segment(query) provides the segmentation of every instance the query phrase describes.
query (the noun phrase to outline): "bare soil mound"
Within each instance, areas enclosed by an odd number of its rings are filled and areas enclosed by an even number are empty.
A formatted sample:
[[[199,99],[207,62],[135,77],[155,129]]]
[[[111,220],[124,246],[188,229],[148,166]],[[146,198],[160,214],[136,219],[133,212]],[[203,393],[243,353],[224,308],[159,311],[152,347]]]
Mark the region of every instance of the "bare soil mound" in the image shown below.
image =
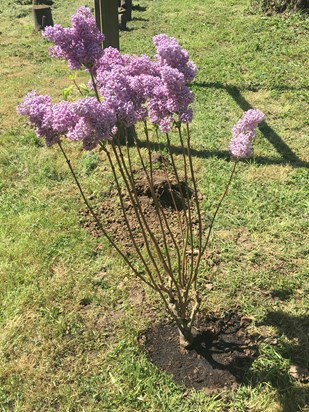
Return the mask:
[[[194,199],[193,190],[188,186],[184,180],[179,178],[179,182],[170,172],[158,168],[153,171],[153,190],[149,185],[147,177],[142,170],[135,171],[134,177],[135,187],[140,208],[147,224],[157,239],[159,244],[162,245],[162,232],[158,215],[158,208],[160,211],[160,215],[167,241],[170,246],[174,248],[172,236],[182,242],[181,226],[185,228],[186,217],[189,213],[190,209],[192,228],[194,232],[198,227],[198,221],[196,211],[194,207]],[[127,228],[117,190],[113,189],[104,200],[97,204],[95,211],[108,233],[110,233],[114,240],[130,251],[132,244],[130,234]],[[132,204],[128,192],[123,192],[122,199],[128,221],[135,240],[139,247],[143,247],[145,242],[135,210]],[[93,235],[97,237],[101,235],[99,228],[91,215],[87,209],[80,210],[80,224]],[[151,191],[154,190],[158,203],[156,206]],[[165,225],[167,220],[170,229]]]
[[[253,361],[258,356],[257,342],[248,332],[249,320],[240,316],[237,312],[230,311],[223,317],[214,316],[200,317],[196,322],[196,334],[194,342],[190,350],[180,349],[177,329],[173,323],[165,323],[154,325],[140,335],[139,339],[151,362],[155,364],[158,368],[172,375],[176,382],[190,388],[200,389],[205,388],[210,392],[216,392],[226,388],[236,388],[239,383],[244,382],[247,373]]]

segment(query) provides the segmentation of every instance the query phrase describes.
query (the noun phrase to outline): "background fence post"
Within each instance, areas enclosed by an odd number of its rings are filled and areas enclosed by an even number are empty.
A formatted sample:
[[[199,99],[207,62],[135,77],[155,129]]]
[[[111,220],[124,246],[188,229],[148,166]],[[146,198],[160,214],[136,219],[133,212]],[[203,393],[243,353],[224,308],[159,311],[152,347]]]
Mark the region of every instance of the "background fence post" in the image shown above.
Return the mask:
[[[112,47],[119,49],[119,37],[118,14],[118,6],[119,0],[94,0],[96,22],[97,26],[101,32],[105,34],[105,39],[103,43],[103,48]],[[126,144],[126,138],[125,129],[119,126],[118,132],[116,136],[115,135],[115,140],[124,145]],[[127,140],[129,145],[133,145],[134,143],[135,130],[134,126],[127,127]]]
[[[32,3],[32,12],[35,28],[38,31],[43,30],[47,26],[53,26],[53,22],[52,13],[50,6],[43,3],[41,6],[41,0],[33,0]],[[53,2],[48,2],[51,3]]]
[[[94,0],[95,12],[96,23],[101,32],[105,34],[105,39],[103,43],[103,48],[112,47],[119,49],[119,38],[118,15],[118,0]]]

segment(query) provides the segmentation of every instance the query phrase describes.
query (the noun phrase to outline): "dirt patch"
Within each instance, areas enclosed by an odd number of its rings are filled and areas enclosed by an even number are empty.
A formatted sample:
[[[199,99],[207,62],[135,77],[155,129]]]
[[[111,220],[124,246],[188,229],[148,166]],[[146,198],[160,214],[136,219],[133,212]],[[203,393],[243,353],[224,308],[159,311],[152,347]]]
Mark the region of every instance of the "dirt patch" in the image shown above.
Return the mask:
[[[185,181],[181,180],[178,184],[174,176],[170,174],[168,176],[161,170],[157,170],[152,174],[153,190],[159,202],[164,209],[169,208],[180,211],[188,208],[188,203],[187,199],[191,199],[193,192],[187,185]],[[152,199],[152,191],[149,185],[146,175],[140,172],[137,177],[135,185],[137,194],[142,197],[146,197]],[[154,203],[152,200],[152,204],[154,207]]]
[[[194,207],[194,201],[193,190],[182,180],[178,183],[174,176],[169,172],[167,177],[166,172],[159,168],[153,171],[153,188],[150,188],[147,178],[144,172],[139,170],[134,173],[135,188],[138,198],[140,209],[150,229],[158,241],[159,245],[163,245],[163,239],[158,210],[160,215],[161,221],[167,242],[172,249],[174,246],[172,236],[181,244],[183,238],[181,228],[185,228],[186,217],[189,213],[190,208],[191,219],[193,232],[197,234],[198,222],[196,211]],[[107,232],[111,234],[114,240],[118,243],[124,246],[129,253],[133,250],[131,237],[124,217],[121,203],[117,191],[113,189],[107,194],[105,199],[96,206],[95,211]],[[127,218],[135,241],[138,246],[142,248],[145,244],[145,240],[140,229],[140,224],[128,193],[124,192],[122,195],[122,199]],[[94,236],[101,236],[100,230],[87,209],[80,210],[80,225]],[[154,200],[151,192],[154,191],[158,202],[157,206]],[[168,222],[168,228],[165,222]]]
[[[173,323],[165,323],[152,326],[142,334],[139,339],[151,362],[155,364],[158,368],[172,375],[176,382],[190,388],[200,389],[205,388],[211,393],[219,391],[225,388],[236,388],[239,383],[243,382],[252,363],[258,354],[256,341],[249,333],[247,329],[250,321],[242,317],[236,312],[229,312],[224,317],[212,316],[204,317],[200,316],[196,323],[196,337],[190,350],[180,349],[178,341],[178,331]]]

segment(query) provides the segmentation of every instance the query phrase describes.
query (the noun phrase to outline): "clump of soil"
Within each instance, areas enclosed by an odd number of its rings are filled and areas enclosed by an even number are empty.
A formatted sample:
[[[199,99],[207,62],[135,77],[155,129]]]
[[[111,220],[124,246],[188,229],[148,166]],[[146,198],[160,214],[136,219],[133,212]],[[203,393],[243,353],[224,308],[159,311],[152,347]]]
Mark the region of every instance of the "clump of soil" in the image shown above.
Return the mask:
[[[170,208],[173,210],[183,210],[187,209],[188,205],[187,198],[191,199],[193,192],[188,186],[185,181],[182,180],[178,183],[174,177],[170,175],[169,176],[168,180],[165,173],[161,170],[156,170],[153,174],[153,189],[156,196],[161,205],[165,208]],[[152,192],[147,179],[146,175],[140,175],[136,181],[135,187],[138,195],[141,196],[145,196],[152,199]]]
[[[256,342],[248,332],[249,320],[240,316],[237,312],[229,312],[223,317],[211,316],[199,318],[196,322],[196,336],[190,351],[180,348],[177,327],[172,323],[165,323],[154,325],[140,335],[140,342],[143,346],[151,362],[155,364],[158,368],[172,375],[176,382],[190,388],[200,389],[205,388],[210,392],[215,392],[226,387],[232,388],[237,387],[238,383],[243,382],[247,371],[258,354]]]
[[[198,228],[198,221],[196,212],[194,209],[194,203],[193,190],[189,187],[185,181],[181,179],[178,183],[175,177],[168,171],[168,173],[160,168],[153,170],[153,190],[149,185],[147,178],[144,172],[140,170],[134,172],[134,176],[135,188],[143,215],[149,227],[157,239],[159,244],[162,244],[162,232],[159,221],[156,205],[152,195],[152,190],[154,191],[158,201],[160,210],[160,214],[168,244],[172,247],[174,247],[171,236],[164,222],[162,210],[169,225],[170,230],[176,240],[182,241],[181,227],[179,222],[185,227],[185,214],[188,214],[188,208],[190,208],[191,220],[193,231]],[[114,240],[122,245],[130,252],[132,246],[132,242],[129,232],[127,228],[117,190],[112,190],[105,199],[98,204],[95,211],[107,232],[111,234]],[[143,247],[145,241],[140,229],[140,225],[128,193],[124,191],[122,198],[128,221],[135,240],[139,247]],[[94,236],[98,237],[102,235],[97,225],[92,216],[87,209],[80,210],[80,224]]]

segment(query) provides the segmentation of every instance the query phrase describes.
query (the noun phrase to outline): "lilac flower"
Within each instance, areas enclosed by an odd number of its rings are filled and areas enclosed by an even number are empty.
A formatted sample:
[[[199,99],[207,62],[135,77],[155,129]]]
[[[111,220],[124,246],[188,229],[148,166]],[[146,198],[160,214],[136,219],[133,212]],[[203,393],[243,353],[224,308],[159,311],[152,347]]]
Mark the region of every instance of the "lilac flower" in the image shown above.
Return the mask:
[[[232,156],[235,160],[239,160],[244,158],[248,158],[253,156],[253,149],[252,140],[251,140],[249,135],[248,134],[240,133],[240,134],[232,138],[229,145],[229,150]]]
[[[24,97],[24,101],[17,106],[17,112],[22,115],[29,117],[29,122],[40,128],[42,127],[45,114],[51,110],[51,100],[50,96],[46,95],[38,95],[35,90],[30,92]]]
[[[145,101],[145,93],[139,80],[139,76],[128,76],[127,66],[121,66],[117,65],[109,71],[98,71],[97,76],[97,83],[101,93],[104,102],[109,109],[114,112],[118,122],[121,122],[128,127],[145,118],[147,114],[147,112],[143,105]]]
[[[109,48],[104,49],[99,59],[96,61],[92,71],[98,80],[105,75],[105,72],[110,72],[114,68],[118,66],[124,67],[127,61],[126,56],[121,54],[118,49],[111,47],[107,47]]]
[[[165,34],[160,34],[152,38],[157,51],[155,58],[157,62],[161,67],[166,65],[179,70],[184,76],[187,83],[193,80],[196,73],[196,67],[193,62],[189,61],[189,59],[187,51],[182,49],[174,37],[169,37]]]
[[[42,35],[55,44],[50,49],[50,56],[58,58],[63,58],[68,61],[69,67],[72,69],[80,69],[83,65],[88,68],[92,67],[97,59],[99,59],[103,52],[101,44],[104,39],[104,37],[97,28],[94,17],[92,15],[89,8],[85,7],[80,7],[72,17],[72,28],[63,28],[61,25],[47,26]]]
[[[75,125],[78,120],[78,116],[74,113],[72,105],[65,100],[52,106],[50,96],[44,95],[37,95],[36,91],[32,91],[25,96],[24,102],[17,106],[17,110],[19,114],[27,116],[29,120],[29,122],[35,126],[35,132],[37,136],[41,138],[44,137],[47,145],[50,146],[60,141],[60,137],[67,134]]]
[[[44,95],[37,95],[36,90],[28,93],[25,97],[23,102],[17,106],[17,112],[20,114],[28,117],[29,121],[35,128],[35,132],[38,137],[45,137],[47,145],[51,145],[57,142],[57,138],[51,129],[49,122],[46,121],[46,119],[51,117],[52,113],[52,106],[50,96]]]
[[[129,76],[139,76],[143,75],[152,76],[158,77],[159,75],[158,65],[156,63],[152,62],[148,56],[144,55],[139,56],[135,55],[131,56],[128,56],[127,61],[127,72]]]
[[[127,56],[123,55],[116,49],[110,47],[105,49],[100,59],[99,59],[94,67],[94,73],[96,77],[96,84],[101,94],[105,104],[111,111],[113,111],[118,121],[121,121],[128,126],[136,122],[133,97],[125,67],[127,60]]]
[[[91,150],[97,146],[100,140],[106,140],[110,138],[110,133],[116,122],[116,117],[113,111],[112,112],[105,102],[100,103],[94,97],[87,97],[73,104],[74,113],[78,116],[78,120],[70,131],[68,131],[67,136],[69,140],[77,141],[82,140],[84,149],[87,150]]]
[[[157,124],[162,132],[167,132],[171,129],[175,112],[178,116],[177,120],[189,122],[192,120],[192,110],[188,107],[193,101],[193,94],[186,85],[185,80],[185,76],[177,69],[167,66],[163,66],[160,70],[160,82],[152,90],[148,104],[150,121],[155,124]]]
[[[264,113],[259,110],[250,109],[244,113],[242,117],[234,127],[233,126],[232,133],[233,137],[232,138],[229,145],[229,150],[231,155],[235,160],[239,160],[243,158],[247,158],[253,156],[253,147],[252,143],[254,139],[256,134],[256,130],[257,126],[265,117]]]
[[[257,126],[260,122],[264,120],[265,116],[264,113],[257,109],[250,109],[244,113],[242,117],[238,122],[233,128],[232,130],[233,136],[236,136],[241,133],[245,133],[250,135],[252,139],[255,137],[256,130]]]
[[[121,55],[118,50],[111,48],[105,49],[102,55],[93,68],[93,72],[96,78],[96,83],[105,102],[109,108],[115,112],[117,120],[128,126],[146,118],[148,111],[151,122],[158,125],[163,132],[169,131],[174,120],[185,122],[191,122],[193,114],[189,106],[193,100],[193,96],[186,83],[193,78],[195,70],[189,61],[187,52],[181,49],[176,40],[165,35],[155,36],[155,41],[158,46],[158,53],[156,61],[151,61],[146,55],[138,56]],[[177,114],[177,119],[173,118]]]
[[[109,48],[102,50],[101,45],[103,37],[96,27],[95,21],[88,8],[82,6],[72,18],[72,28],[64,28],[59,25],[46,28],[44,35],[55,44],[50,51],[53,56],[66,59],[72,69],[77,69],[84,65],[90,72],[102,97],[102,103],[94,98],[84,98],[75,103],[61,102],[52,106],[49,96],[39,96],[34,92],[30,93],[19,107],[19,112],[28,116],[31,123],[35,124],[37,135],[45,138],[48,145],[58,142],[61,136],[65,136],[70,140],[82,141],[85,149],[90,150],[94,148],[100,140],[109,139],[113,129],[118,122],[128,127],[149,116],[151,122],[159,126],[161,132],[168,132],[171,128],[174,121],[191,122],[193,114],[190,105],[193,101],[193,95],[186,83],[191,80],[195,73],[195,66],[189,60],[187,52],[181,48],[174,38],[169,38],[163,34],[155,37],[154,41],[157,49],[157,54],[154,61],[145,55],[137,56],[122,55],[117,49]]]
[[[66,135],[69,131],[73,129],[76,123],[79,119],[77,113],[75,113],[73,104],[66,101],[61,101],[61,102],[53,105],[51,111],[50,118],[46,116],[46,122],[50,125],[54,132],[60,135]]]

